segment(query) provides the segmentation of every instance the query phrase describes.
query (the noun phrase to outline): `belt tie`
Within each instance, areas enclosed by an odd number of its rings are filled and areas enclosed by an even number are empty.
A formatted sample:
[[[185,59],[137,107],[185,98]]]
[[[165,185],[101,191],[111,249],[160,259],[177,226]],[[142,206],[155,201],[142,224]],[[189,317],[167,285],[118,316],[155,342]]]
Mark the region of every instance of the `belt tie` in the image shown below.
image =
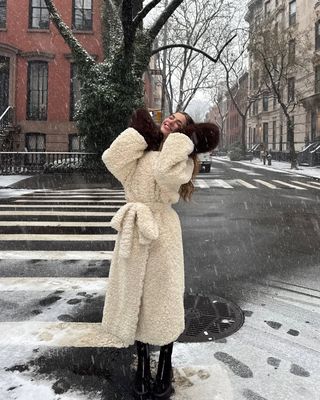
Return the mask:
[[[111,226],[122,234],[118,236],[119,244],[119,255],[124,258],[128,258],[131,252],[133,241],[134,231],[137,231],[139,243],[143,245],[150,244],[152,240],[158,239],[159,233],[159,228],[151,209],[146,204],[138,202],[129,202],[120,208],[111,220]]]

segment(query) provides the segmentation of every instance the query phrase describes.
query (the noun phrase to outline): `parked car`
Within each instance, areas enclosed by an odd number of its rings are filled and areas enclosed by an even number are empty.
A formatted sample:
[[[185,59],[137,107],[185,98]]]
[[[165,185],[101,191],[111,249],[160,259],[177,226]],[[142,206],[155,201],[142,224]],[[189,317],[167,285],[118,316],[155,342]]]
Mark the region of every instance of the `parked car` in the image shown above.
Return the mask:
[[[211,166],[211,155],[208,151],[208,153],[203,153],[198,155],[198,156],[200,163],[200,172],[210,172]]]

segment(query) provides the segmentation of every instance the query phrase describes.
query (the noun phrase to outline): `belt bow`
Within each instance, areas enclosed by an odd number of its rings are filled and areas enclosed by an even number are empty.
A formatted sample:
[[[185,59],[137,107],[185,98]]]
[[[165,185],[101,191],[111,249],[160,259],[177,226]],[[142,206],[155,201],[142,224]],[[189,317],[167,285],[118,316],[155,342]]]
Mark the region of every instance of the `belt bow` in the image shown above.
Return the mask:
[[[132,248],[134,231],[137,231],[139,243],[143,245],[147,245],[153,240],[157,239],[159,235],[159,230],[158,225],[150,208],[146,204],[138,202],[129,202],[120,208],[111,220],[111,226],[122,234],[118,236],[119,244],[119,254],[124,258],[129,258]]]

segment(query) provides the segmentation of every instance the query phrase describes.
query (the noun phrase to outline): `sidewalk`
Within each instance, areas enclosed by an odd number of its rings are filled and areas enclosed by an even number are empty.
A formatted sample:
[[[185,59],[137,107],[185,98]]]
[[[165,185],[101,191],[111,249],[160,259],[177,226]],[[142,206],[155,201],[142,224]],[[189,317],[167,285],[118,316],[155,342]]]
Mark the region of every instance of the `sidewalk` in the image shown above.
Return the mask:
[[[293,169],[292,170],[289,162],[272,161],[272,165],[264,165],[262,161],[258,158],[255,158],[251,161],[237,161],[237,163],[267,170],[272,171],[304,176],[319,180],[320,180],[320,166],[310,167],[303,166],[299,166],[297,170]],[[230,161],[228,157],[213,157],[213,159]]]

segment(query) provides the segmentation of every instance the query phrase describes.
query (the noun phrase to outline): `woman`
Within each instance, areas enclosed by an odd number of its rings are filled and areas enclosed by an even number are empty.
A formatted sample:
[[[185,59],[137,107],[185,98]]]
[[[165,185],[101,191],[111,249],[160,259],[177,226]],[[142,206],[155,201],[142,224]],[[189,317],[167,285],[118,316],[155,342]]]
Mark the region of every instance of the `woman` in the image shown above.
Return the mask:
[[[124,186],[127,204],[120,208],[111,221],[111,225],[118,231],[118,235],[111,265],[102,324],[108,346],[125,347],[137,342],[138,366],[133,390],[138,399],[143,400],[154,398],[168,399],[173,391],[171,381],[172,377],[171,356],[173,343],[184,330],[184,269],[182,239],[179,217],[170,205],[179,201],[180,196],[185,200],[190,199],[193,189],[191,179],[197,173],[196,152],[211,151],[217,144],[219,131],[214,124],[194,124],[190,116],[181,112],[174,113],[163,121],[159,131],[146,110],[137,110],[134,114],[129,128],[119,135],[109,148],[102,154],[102,159],[109,170]],[[153,387],[151,381],[149,351],[148,344],[161,346],[157,377]]]

